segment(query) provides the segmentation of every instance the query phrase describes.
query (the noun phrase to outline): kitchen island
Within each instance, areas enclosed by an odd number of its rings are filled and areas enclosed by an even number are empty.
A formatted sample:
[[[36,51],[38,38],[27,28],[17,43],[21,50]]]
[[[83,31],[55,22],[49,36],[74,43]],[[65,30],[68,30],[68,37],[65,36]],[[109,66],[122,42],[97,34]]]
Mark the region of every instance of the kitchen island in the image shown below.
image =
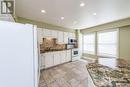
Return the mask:
[[[130,87],[130,60],[117,59],[111,58],[101,58],[97,59],[94,63],[90,63],[85,67],[87,67],[88,75],[88,87]]]

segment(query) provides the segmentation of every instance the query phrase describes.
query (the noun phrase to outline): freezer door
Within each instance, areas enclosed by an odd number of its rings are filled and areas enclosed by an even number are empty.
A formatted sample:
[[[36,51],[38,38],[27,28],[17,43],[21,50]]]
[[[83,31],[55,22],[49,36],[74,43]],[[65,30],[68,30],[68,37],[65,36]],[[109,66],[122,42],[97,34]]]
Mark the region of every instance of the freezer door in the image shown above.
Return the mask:
[[[36,44],[34,40],[34,38],[37,39],[33,36],[37,36],[35,34],[36,30],[31,26],[26,25],[17,23],[6,22],[0,21],[0,87],[38,87],[36,84],[35,79],[37,79],[36,76],[36,63],[35,61],[37,56],[36,55],[35,51],[37,48],[36,49]],[[35,46],[35,50],[34,48]]]

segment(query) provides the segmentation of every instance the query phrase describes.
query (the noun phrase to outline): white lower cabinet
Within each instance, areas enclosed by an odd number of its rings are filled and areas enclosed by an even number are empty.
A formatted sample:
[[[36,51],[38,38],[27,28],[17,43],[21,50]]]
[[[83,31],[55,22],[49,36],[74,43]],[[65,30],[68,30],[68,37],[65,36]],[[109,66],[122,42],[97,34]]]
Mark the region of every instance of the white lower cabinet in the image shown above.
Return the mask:
[[[41,58],[40,61],[41,59],[40,64],[41,69],[44,69],[45,67],[45,58],[44,54],[41,54],[40,57]]]
[[[50,53],[46,53],[44,54],[45,62],[45,68],[48,68],[53,66],[54,65],[53,60],[53,55],[50,51]]]
[[[41,60],[40,58],[41,62],[40,60],[41,65],[40,63],[40,68],[43,69],[58,65],[63,63],[71,61],[71,50],[66,50],[62,51],[50,52],[41,54]]]
[[[60,53],[61,59],[61,63],[63,63],[67,62],[66,59],[66,53],[68,52],[64,51],[61,51]]]
[[[60,52],[53,52],[54,61],[54,65],[57,65],[61,63]]]
[[[69,61],[71,61],[71,50],[67,50],[66,53],[66,59],[67,63]]]

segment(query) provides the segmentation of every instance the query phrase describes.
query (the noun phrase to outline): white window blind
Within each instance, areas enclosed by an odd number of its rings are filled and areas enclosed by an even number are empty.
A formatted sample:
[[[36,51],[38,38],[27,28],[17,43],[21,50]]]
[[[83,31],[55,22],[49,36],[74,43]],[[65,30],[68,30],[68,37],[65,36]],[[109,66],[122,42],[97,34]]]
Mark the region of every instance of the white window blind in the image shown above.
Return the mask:
[[[95,54],[95,33],[91,33],[93,34],[88,34],[83,36],[83,52],[86,53],[91,54]]]
[[[110,57],[108,56],[113,57],[117,57],[117,42],[118,38],[117,34],[118,36],[118,31],[116,30],[112,31],[102,32],[98,32],[97,36],[98,34],[98,48],[97,52],[98,50],[98,55],[101,56],[106,56]]]

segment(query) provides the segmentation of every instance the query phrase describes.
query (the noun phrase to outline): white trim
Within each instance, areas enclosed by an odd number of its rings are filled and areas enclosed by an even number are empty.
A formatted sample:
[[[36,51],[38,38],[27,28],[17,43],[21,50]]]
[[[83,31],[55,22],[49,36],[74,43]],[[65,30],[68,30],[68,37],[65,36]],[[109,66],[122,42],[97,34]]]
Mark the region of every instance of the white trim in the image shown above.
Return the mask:
[[[39,77],[41,76],[39,75],[39,65],[38,65],[38,39],[37,39],[37,30],[36,30],[37,26],[33,25],[33,33],[34,33],[34,70],[35,70],[35,73],[34,74],[35,74],[35,87],[38,87],[38,83],[39,83]],[[39,76],[38,75],[39,75]]]
[[[94,62],[96,59],[97,58],[92,58],[84,56],[82,56],[82,58],[90,60]]]
[[[97,52],[98,47],[98,43],[97,32],[95,32],[95,54],[97,57],[98,51]]]
[[[118,32],[117,37],[118,37],[117,40],[118,44],[117,42],[117,58],[120,58],[120,29],[118,27],[117,32]]]

